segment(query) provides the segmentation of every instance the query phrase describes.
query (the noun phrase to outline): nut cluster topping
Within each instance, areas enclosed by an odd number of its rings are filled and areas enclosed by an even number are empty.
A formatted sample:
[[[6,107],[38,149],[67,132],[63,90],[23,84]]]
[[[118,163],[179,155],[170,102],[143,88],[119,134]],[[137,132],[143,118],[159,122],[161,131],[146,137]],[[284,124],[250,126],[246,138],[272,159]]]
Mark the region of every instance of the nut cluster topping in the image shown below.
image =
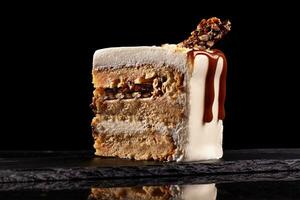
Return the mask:
[[[206,20],[207,19],[202,19],[195,30],[192,32],[190,37],[177,45],[180,47],[184,47],[197,50],[201,50],[210,49],[214,44],[225,36],[231,29],[231,23],[228,19],[222,22],[219,18],[213,17]]]

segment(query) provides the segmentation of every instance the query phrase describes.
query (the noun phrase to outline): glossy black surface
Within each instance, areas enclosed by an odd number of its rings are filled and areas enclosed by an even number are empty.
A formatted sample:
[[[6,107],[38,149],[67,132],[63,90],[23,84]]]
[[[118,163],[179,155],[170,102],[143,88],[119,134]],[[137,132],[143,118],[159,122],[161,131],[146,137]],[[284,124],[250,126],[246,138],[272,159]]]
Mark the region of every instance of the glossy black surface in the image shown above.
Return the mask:
[[[216,199],[300,199],[300,168],[299,163],[300,153],[299,149],[286,149],[268,150],[258,149],[252,150],[226,151],[223,160],[214,161],[179,163],[164,163],[149,161],[134,161],[118,159],[103,159],[93,156],[91,152],[0,152],[0,195],[0,199],[6,199],[10,200],[21,199],[27,200],[44,199],[50,200],[55,199],[75,200],[84,199],[150,199],[158,196],[154,193],[144,197],[143,187],[150,190],[157,188],[167,188],[168,196],[159,199],[193,199],[188,195],[195,195],[203,187],[207,187],[213,191],[217,191]],[[92,189],[101,191],[100,195],[91,197]],[[173,188],[179,188],[179,193],[168,193]],[[206,200],[215,199],[209,192]],[[122,196],[112,198],[114,193]],[[187,191],[186,188],[195,188]]]
[[[211,175],[239,173],[270,172],[293,171],[300,170],[300,149],[258,149],[256,150],[244,150],[228,151],[224,153],[224,159],[216,160],[189,162],[165,162],[143,161],[137,161],[113,158],[105,158],[95,157],[92,152],[0,152],[0,183],[11,182],[46,181],[81,180],[94,179],[120,178],[131,177],[149,177],[199,175]]]
[[[300,199],[300,179],[293,181],[270,181],[248,182],[213,183],[211,182],[199,184],[195,184],[176,185],[174,183],[166,183],[163,185],[147,185],[146,187],[150,188],[159,186],[160,187],[177,187],[182,188],[207,186],[216,189],[217,193],[217,199],[263,199]],[[123,187],[106,187],[92,186],[89,188],[82,187],[84,188],[70,189],[65,188],[59,189],[42,189],[44,188],[36,189],[4,190],[0,191],[0,199],[14,200],[17,199],[29,200],[44,199],[55,199],[69,200],[90,199],[92,188],[102,190],[102,194],[96,199],[145,199],[152,199],[150,198],[133,198],[136,196],[127,196],[123,194],[123,198],[105,198],[105,196],[123,189],[124,191],[132,190],[136,191],[144,187],[141,185],[137,186]],[[194,200],[191,198],[176,198],[174,196],[173,200],[180,199]],[[216,199],[209,195],[205,200],[211,200]],[[197,190],[190,192],[185,192],[185,194],[191,194]],[[126,180],[130,183],[132,180]],[[171,197],[164,199],[172,199]]]

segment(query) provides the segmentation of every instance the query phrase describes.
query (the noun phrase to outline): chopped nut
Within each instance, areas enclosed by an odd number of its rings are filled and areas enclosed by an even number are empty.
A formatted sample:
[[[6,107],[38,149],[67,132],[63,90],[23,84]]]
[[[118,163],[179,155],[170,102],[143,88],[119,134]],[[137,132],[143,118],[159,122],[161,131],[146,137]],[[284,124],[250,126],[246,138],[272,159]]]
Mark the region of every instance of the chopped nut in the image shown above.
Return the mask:
[[[214,44],[214,42],[212,41],[208,41],[207,44],[208,47],[212,47]]]
[[[112,80],[110,83],[110,88],[114,88],[118,86],[118,83],[121,81],[118,79],[114,79],[116,80]]]
[[[219,25],[218,27],[216,24],[212,24],[211,29],[215,31],[220,31]]]
[[[153,80],[153,84],[152,84],[154,89],[156,89],[158,87],[159,83],[158,78],[156,78]]]
[[[130,90],[132,90],[134,86],[134,84],[130,81],[129,80],[127,84]]]
[[[117,86],[119,88],[120,88],[125,86],[125,82],[122,77],[121,79],[120,77],[120,81]]]
[[[166,81],[163,82],[162,87],[162,91],[165,92],[166,92],[167,87],[169,87],[172,83],[174,79],[173,74],[174,73],[170,73],[168,70],[167,74],[167,78]]]
[[[174,93],[172,92],[176,91],[176,83],[171,83],[173,84],[167,87],[166,88],[166,93]]]
[[[146,73],[145,78],[146,79],[151,79],[155,77],[156,75],[156,73],[154,72],[148,72],[150,73]]]
[[[209,39],[208,35],[202,35],[198,37],[200,38],[199,39],[203,41],[208,41]]]
[[[125,95],[121,93],[118,93],[114,96],[119,99],[123,99],[125,96]]]
[[[141,77],[138,78],[134,80],[134,84],[140,84],[145,83],[145,79]]]
[[[139,92],[133,92],[132,95],[133,98],[137,98],[141,97],[141,93]]]
[[[145,79],[144,77],[140,77],[134,80],[134,84],[139,84],[152,83],[152,80],[150,79]]]

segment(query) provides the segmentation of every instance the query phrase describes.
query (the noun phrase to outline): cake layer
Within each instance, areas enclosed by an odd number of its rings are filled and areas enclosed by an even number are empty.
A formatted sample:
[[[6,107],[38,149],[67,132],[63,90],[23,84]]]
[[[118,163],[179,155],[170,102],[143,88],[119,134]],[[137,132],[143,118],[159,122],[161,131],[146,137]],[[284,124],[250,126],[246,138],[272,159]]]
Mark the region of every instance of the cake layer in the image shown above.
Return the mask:
[[[145,120],[131,120],[133,121],[126,120],[122,121],[118,120],[104,120],[99,114],[92,120],[93,134],[95,142],[96,155],[107,156],[117,156],[123,158],[147,159],[164,160],[176,160],[183,156],[183,149],[186,142],[186,130],[187,124],[186,120],[177,121],[177,123],[170,123],[168,124],[159,120],[153,120],[149,121]],[[113,144],[116,147],[109,146]],[[167,117],[163,118],[167,120]]]
[[[172,100],[166,97],[160,98],[129,99],[123,100],[118,100],[102,101],[98,99],[94,101],[95,113],[103,120],[126,121],[137,121],[158,122],[162,122],[167,125],[177,124],[178,122],[187,120],[186,95],[182,94],[174,100]]]
[[[115,157],[135,159],[140,160],[171,160],[176,148],[171,134],[152,131],[147,130],[143,131],[143,127],[141,125],[137,130],[135,125],[131,126],[133,130],[127,130],[127,132],[121,132],[123,129],[122,125],[115,124],[115,129],[115,131],[107,132],[102,132],[94,135],[95,141],[94,147],[96,150],[96,155],[101,156]],[[116,130],[119,131],[116,135]]]

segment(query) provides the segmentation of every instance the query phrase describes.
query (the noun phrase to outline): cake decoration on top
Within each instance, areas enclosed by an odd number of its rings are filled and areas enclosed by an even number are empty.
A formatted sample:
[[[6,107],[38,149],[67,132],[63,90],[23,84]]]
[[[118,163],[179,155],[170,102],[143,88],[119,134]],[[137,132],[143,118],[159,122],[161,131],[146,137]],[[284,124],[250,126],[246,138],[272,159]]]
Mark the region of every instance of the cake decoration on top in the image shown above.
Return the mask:
[[[219,18],[215,17],[213,17],[206,20],[207,19],[202,19],[200,22],[197,26],[196,30],[193,31],[189,37],[189,38],[178,44],[179,47],[183,47],[192,49],[197,50],[201,50],[210,49],[214,44],[225,36],[231,29],[231,23],[229,20],[225,20],[222,22]]]

